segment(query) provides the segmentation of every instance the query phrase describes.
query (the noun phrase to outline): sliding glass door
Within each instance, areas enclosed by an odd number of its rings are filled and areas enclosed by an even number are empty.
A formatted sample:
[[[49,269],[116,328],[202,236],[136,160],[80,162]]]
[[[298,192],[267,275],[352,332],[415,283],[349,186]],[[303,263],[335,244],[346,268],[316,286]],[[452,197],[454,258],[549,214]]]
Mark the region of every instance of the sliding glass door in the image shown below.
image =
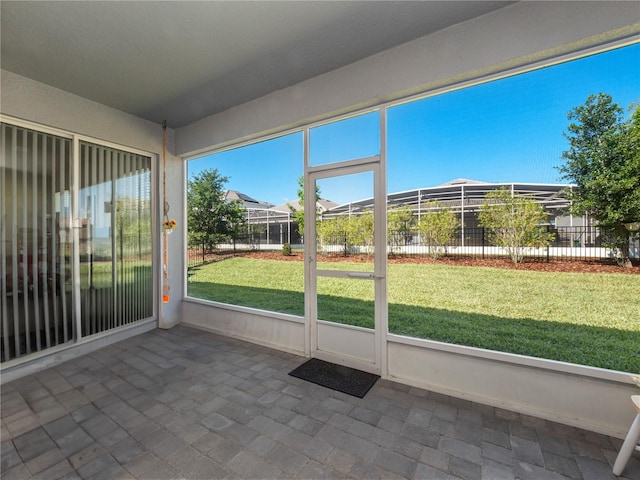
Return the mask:
[[[1,135],[0,176],[0,281],[2,328],[2,361],[8,360],[70,341],[73,336],[72,312],[70,220],[70,165],[71,139],[42,133],[2,123]]]
[[[1,359],[5,362],[153,316],[151,161],[149,157],[9,124],[2,123],[0,134],[0,287]]]
[[[82,336],[92,335],[148,317],[153,315],[151,200],[151,158],[87,143],[81,142],[78,205],[79,237],[78,242],[79,260],[81,324]]]

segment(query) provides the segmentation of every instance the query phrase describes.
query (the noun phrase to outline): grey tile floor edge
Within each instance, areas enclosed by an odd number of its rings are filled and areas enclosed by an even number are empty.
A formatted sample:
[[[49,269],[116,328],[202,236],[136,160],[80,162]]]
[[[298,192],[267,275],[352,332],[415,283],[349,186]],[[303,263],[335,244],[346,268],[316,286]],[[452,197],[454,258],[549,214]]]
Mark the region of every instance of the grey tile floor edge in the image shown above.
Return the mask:
[[[304,358],[182,326],[166,331],[157,329],[3,386],[1,393],[1,479],[260,479],[282,478],[335,479],[552,479],[599,480],[613,478],[611,468],[622,440],[380,379],[363,400],[336,392],[286,375]],[[635,452],[621,478],[640,480],[640,456]]]

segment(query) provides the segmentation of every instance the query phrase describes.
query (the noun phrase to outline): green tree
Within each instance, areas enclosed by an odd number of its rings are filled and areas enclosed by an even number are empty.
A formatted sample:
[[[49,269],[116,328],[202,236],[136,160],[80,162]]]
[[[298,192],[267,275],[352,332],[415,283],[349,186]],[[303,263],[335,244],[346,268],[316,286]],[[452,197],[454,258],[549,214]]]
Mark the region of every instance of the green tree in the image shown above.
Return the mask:
[[[349,254],[353,245],[351,242],[352,237],[350,231],[351,227],[349,217],[345,216],[339,216],[329,219],[322,219],[317,221],[316,228],[319,241],[323,251],[330,252],[332,246],[340,246],[345,257]]]
[[[426,212],[421,215],[420,222],[418,226],[420,233],[420,243],[427,246],[428,254],[433,258],[437,258],[447,254],[447,248],[455,239],[456,230],[460,226],[460,222],[454,212],[450,209],[445,207],[434,201],[425,203],[423,207]]]
[[[628,120],[624,121],[624,111],[608,94],[600,93],[588,97],[584,104],[571,109],[566,116],[571,121],[564,135],[569,142],[569,149],[563,152],[562,158],[567,162],[559,168],[562,178],[575,184],[576,188],[569,190],[568,195],[572,203],[572,213],[580,215],[588,212],[602,229],[603,236],[617,262],[621,265],[631,266],[628,254],[631,234],[626,225],[640,221],[640,111],[637,105]]]
[[[320,243],[324,251],[331,251],[331,246],[339,246],[344,256],[347,256],[354,251],[354,247],[359,246],[363,246],[368,255],[373,253],[374,233],[374,215],[372,211],[366,211],[358,215],[343,215],[328,219],[324,219],[317,222],[317,232]]]
[[[297,196],[298,196],[300,209],[295,209],[293,206],[289,205],[289,210],[293,216],[294,220],[298,225],[298,231],[302,237],[304,234],[304,176],[300,176],[298,179],[298,183]],[[320,199],[320,192],[319,187],[316,183],[316,190],[315,194],[316,198],[316,213],[318,213],[317,203]]]
[[[519,263],[524,259],[525,249],[533,247],[540,248],[548,246],[554,240],[554,235],[550,233],[540,224],[546,220],[547,215],[542,206],[531,199],[515,195],[508,188],[502,188],[488,193],[478,215],[479,223],[489,231],[489,240],[498,246],[504,248],[514,263]]]
[[[209,169],[201,172],[187,182],[187,207],[188,241],[191,246],[201,246],[207,249],[214,249],[220,242],[234,240],[245,222],[246,211],[240,201],[226,201],[224,186],[228,178],[220,175],[216,169]]]
[[[351,241],[352,245],[359,245],[363,246],[368,256],[374,254],[374,212],[371,210],[367,210],[358,215],[351,216],[350,221],[351,226],[350,229]]]
[[[411,210],[408,206],[390,208],[387,213],[387,231],[388,243],[391,248],[391,253],[394,253],[395,248],[406,245],[412,241],[416,218]]]

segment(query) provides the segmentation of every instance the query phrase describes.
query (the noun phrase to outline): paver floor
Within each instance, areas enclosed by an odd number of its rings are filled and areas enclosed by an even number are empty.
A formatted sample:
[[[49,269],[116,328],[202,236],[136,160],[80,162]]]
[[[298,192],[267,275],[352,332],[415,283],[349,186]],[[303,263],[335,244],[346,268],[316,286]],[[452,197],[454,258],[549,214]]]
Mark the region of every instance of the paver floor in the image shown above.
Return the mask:
[[[37,478],[49,480],[78,478],[99,479],[337,478],[370,479],[575,479],[600,480],[612,478],[611,468],[622,440],[380,379],[362,400],[286,375],[305,358],[178,325],[169,331],[155,330],[2,386],[1,475],[3,480]],[[640,456],[635,452],[621,478],[640,480]]]

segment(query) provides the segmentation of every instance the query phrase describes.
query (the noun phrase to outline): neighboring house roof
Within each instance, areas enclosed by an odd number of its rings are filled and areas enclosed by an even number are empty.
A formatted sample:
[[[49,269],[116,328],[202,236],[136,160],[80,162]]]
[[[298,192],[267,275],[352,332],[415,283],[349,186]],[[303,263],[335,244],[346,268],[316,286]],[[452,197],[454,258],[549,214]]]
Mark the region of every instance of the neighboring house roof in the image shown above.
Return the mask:
[[[239,200],[247,210],[250,218],[255,220],[264,219],[272,219],[275,221],[288,221],[292,212],[290,206],[296,211],[302,210],[299,199],[275,206],[273,204],[255,199],[241,192],[233,190],[227,190],[225,193],[225,201],[232,201]],[[324,212],[338,206],[338,204],[329,200],[321,199],[317,202],[317,206],[320,212]]]
[[[461,185],[468,185],[487,184],[487,182],[470,179],[462,178],[458,178],[444,183],[438,186],[441,187],[448,186]]]
[[[297,200],[289,202],[274,207],[271,209],[278,211],[290,213],[291,208],[295,211],[303,210],[303,208],[300,204],[299,198]],[[329,200],[325,199],[320,199],[317,203],[317,208],[322,212],[338,206],[338,204]]]
[[[225,193],[225,201],[233,201],[238,200],[242,202],[244,207],[248,209],[268,209],[273,207],[273,204],[255,199],[243,193],[233,190],[227,190]]]

